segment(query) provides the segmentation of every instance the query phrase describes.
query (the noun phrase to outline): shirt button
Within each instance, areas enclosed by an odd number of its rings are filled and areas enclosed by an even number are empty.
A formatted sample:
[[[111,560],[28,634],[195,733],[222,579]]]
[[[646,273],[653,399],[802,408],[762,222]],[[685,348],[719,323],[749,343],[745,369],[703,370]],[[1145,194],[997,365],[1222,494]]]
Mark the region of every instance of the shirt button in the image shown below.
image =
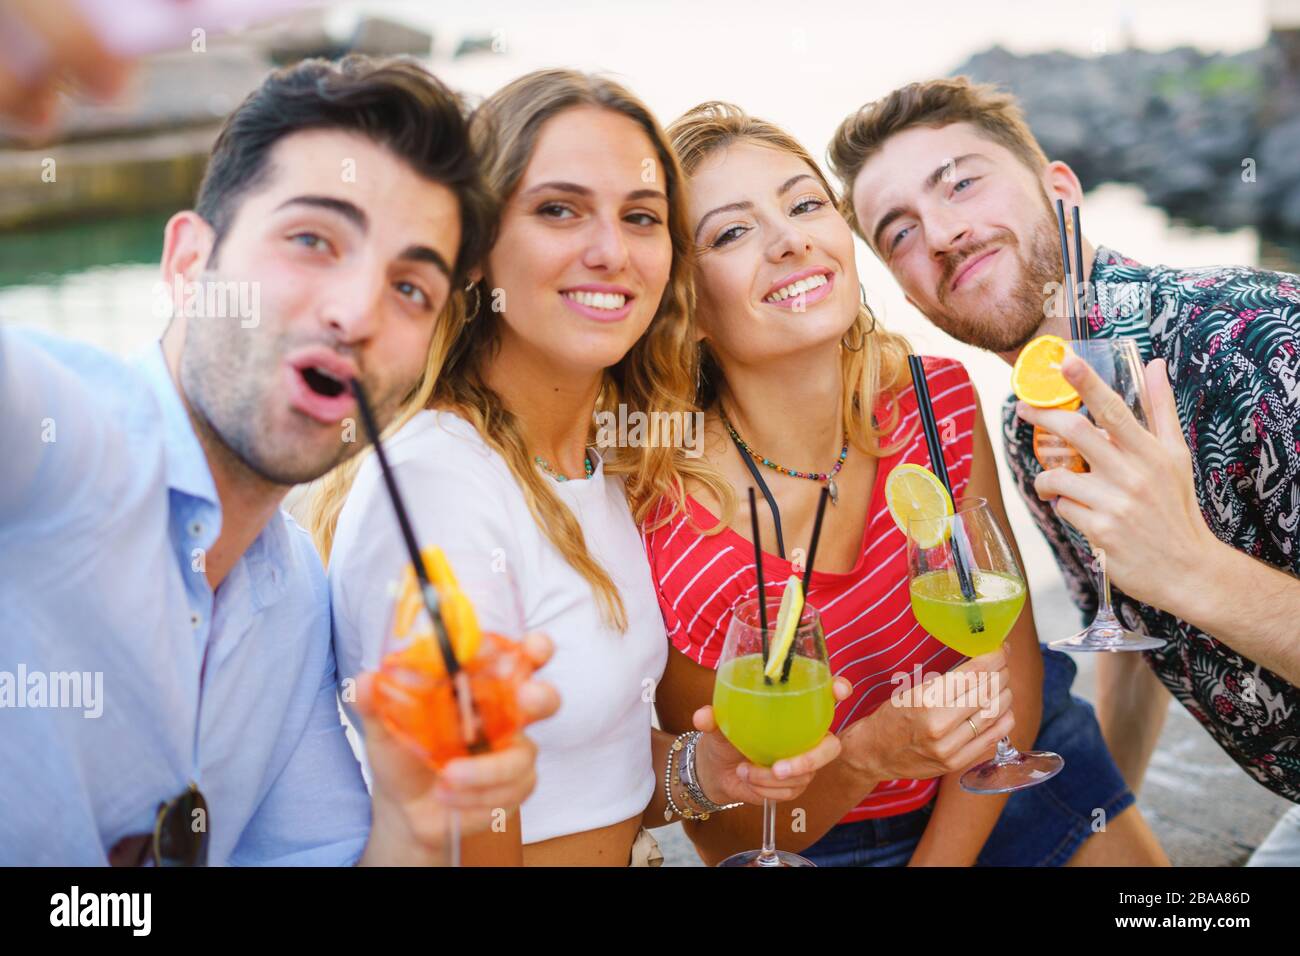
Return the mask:
[[[201,616],[196,612],[192,612],[190,616],[191,623],[193,628],[196,629],[198,628],[201,622]]]
[[[204,529],[202,523],[196,520],[190,523],[188,528],[189,534],[193,537],[199,537],[202,533]]]

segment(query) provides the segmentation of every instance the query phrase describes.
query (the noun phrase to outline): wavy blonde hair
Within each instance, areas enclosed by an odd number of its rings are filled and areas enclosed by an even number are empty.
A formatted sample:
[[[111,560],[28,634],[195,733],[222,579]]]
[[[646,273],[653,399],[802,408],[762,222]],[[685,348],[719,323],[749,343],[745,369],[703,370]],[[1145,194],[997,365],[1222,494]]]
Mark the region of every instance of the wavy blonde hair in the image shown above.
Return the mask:
[[[503,205],[521,183],[544,123],[555,116],[578,107],[598,107],[626,116],[645,131],[662,166],[669,209],[668,227],[673,253],[669,279],[649,328],[618,363],[606,370],[593,412],[617,412],[621,403],[629,411],[690,414],[696,374],[696,353],[691,323],[693,305],[692,254],[681,170],[665,134],[647,107],[625,88],[611,79],[570,70],[552,69],[533,72],[510,82],[483,102],[471,117],[470,133],[490,191]],[[622,631],[628,626],[625,606],[608,571],[589,554],[580,524],[533,461],[520,421],[483,379],[482,372],[498,341],[499,315],[488,306],[488,295],[457,294],[435,337],[426,371],[416,391],[386,433],[390,434],[426,406],[447,409],[465,418],[507,463],[538,526],[569,563],[589,583],[606,622]],[[683,476],[695,476],[712,487],[721,487],[721,479],[683,454],[685,450],[648,441],[639,447],[617,449],[605,456],[605,472],[622,476],[635,521],[641,525],[656,502],[665,497],[680,507],[684,503]],[[330,474],[314,500],[310,520],[319,549],[328,556],[337,519],[359,464],[355,459]],[[484,274],[483,289],[493,288],[491,276]],[[467,316],[466,307],[473,298],[476,312]]]
[[[873,456],[889,456],[905,443],[906,437],[887,447],[881,441],[897,427],[900,417],[897,394],[911,382],[906,359],[912,348],[902,335],[884,330],[864,301],[845,336],[862,344],[855,349],[841,345],[840,363],[844,390],[849,399],[843,403],[843,427],[855,447]],[[689,177],[697,170],[706,157],[736,142],[751,142],[790,153],[803,161],[820,181],[833,205],[837,205],[837,196],[812,156],[792,135],[776,125],[751,116],[735,104],[711,100],[693,107],[670,124],[667,131],[684,172]],[[695,399],[701,408],[712,407],[725,383],[722,370],[703,339],[699,341],[697,360],[700,368],[700,386]],[[720,499],[724,514],[715,531],[727,526],[733,518],[737,498],[729,483]],[[883,421],[877,421],[873,414],[878,396],[883,393],[890,397],[889,409]]]

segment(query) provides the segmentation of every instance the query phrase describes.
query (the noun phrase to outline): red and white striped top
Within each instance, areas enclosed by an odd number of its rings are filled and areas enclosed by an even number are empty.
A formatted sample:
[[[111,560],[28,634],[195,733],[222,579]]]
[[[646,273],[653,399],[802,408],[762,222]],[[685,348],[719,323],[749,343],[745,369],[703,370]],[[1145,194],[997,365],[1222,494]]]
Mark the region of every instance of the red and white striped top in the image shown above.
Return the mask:
[[[917,417],[916,395],[910,385],[896,396],[901,412],[898,427],[881,443],[887,448],[914,428],[914,437],[893,456],[879,460],[859,561],[849,573],[833,574],[815,570],[806,599],[821,611],[832,672],[853,682],[853,695],[838,704],[832,728],[835,732],[886,703],[897,685],[890,677],[920,665],[923,673],[945,672],[966,659],[926,633],[915,620],[910,605],[905,537],[888,513],[884,497],[885,482],[892,468],[907,461],[931,467],[926,444]],[[752,543],[730,529],[706,537],[694,529],[711,529],[719,520],[695,499],[687,497],[688,511],[644,536],[668,636],[674,647],[697,663],[716,669],[733,609],[757,589]],[[961,496],[970,477],[976,397],[966,369],[956,360],[926,356],[924,363],[935,414],[944,443],[944,456],[955,498]],[[840,822],[901,814],[925,806],[938,787],[938,779],[884,781]],[[779,586],[793,573],[791,563],[765,551],[763,559],[765,586]],[[876,416],[883,421],[889,411],[889,397],[882,397]],[[669,511],[666,501],[649,519],[650,527]]]

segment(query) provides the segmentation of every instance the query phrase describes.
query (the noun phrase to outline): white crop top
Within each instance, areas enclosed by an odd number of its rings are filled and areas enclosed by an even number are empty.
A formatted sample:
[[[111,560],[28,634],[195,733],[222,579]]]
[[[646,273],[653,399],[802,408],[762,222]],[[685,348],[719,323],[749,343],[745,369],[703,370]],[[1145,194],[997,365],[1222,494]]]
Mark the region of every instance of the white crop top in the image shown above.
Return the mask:
[[[507,465],[468,422],[451,412],[426,410],[417,414],[384,445],[422,548],[439,543],[455,548],[502,549],[519,589],[527,630],[547,633],[555,647],[553,657],[537,675],[557,688],[562,701],[556,715],[526,730],[538,747],[536,788],[521,810],[524,844],[611,825],[643,813],[657,785],[650,747],[653,691],[663,675],[668,646],[644,548],[627,504],[622,477],[607,477],[595,451],[592,477],[555,483],[554,489],[580,522],[589,551],[619,587],[630,627],[623,634],[604,625],[592,589],[539,530]],[[375,455],[370,455],[361,468],[340,516],[329,566],[336,652],[341,680],[378,666],[391,603],[390,583],[398,580],[408,560]],[[349,704],[345,706],[354,725],[361,727]]]

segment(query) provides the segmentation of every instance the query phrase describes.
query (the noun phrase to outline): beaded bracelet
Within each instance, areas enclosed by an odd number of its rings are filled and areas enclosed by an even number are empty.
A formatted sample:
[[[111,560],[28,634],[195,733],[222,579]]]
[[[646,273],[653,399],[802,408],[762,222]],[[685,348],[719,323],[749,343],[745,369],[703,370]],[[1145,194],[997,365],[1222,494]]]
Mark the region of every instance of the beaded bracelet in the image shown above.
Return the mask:
[[[702,820],[707,819],[707,814],[697,815],[688,809],[684,810],[677,806],[672,795],[672,789],[674,754],[682,749],[682,740],[689,734],[683,734],[678,736],[668,750],[664,779],[664,789],[667,806],[664,812],[665,820],[670,822],[675,814],[689,820]]]
[[[675,754],[683,750],[683,740],[689,738],[683,760],[694,762],[695,743],[700,735],[700,731],[691,731],[678,736],[668,750],[664,781],[665,796],[668,807],[664,812],[666,821],[671,821],[674,814],[688,820],[707,821],[712,813],[735,808],[744,805],[738,802],[720,806],[710,801],[699,787],[683,783],[680,775],[674,775],[673,770]],[[709,808],[698,812],[677,806],[672,794],[672,786],[674,782],[682,786],[690,797],[697,802],[699,806]]]

